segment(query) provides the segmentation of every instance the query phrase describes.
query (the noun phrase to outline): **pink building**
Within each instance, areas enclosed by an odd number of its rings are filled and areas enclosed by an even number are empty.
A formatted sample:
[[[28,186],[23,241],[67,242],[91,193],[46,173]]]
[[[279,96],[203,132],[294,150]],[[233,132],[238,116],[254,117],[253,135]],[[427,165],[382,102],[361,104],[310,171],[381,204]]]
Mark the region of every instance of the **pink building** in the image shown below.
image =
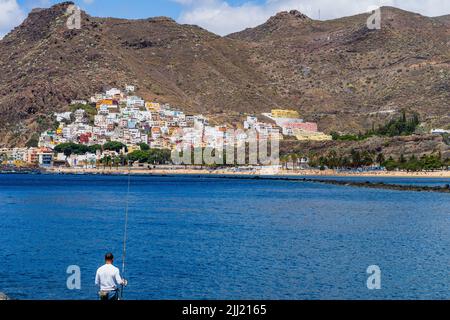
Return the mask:
[[[318,127],[317,123],[307,122],[303,122],[305,123],[287,123],[282,127],[284,136],[285,135],[294,135],[294,129],[298,129],[309,132],[318,132]]]

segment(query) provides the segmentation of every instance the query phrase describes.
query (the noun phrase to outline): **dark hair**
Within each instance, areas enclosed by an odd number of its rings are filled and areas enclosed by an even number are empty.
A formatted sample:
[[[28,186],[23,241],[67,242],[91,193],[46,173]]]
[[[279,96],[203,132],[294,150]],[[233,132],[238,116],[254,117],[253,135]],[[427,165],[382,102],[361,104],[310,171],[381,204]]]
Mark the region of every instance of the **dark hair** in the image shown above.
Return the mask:
[[[114,257],[112,253],[107,253],[105,256],[105,260],[107,261],[111,261],[115,258]]]

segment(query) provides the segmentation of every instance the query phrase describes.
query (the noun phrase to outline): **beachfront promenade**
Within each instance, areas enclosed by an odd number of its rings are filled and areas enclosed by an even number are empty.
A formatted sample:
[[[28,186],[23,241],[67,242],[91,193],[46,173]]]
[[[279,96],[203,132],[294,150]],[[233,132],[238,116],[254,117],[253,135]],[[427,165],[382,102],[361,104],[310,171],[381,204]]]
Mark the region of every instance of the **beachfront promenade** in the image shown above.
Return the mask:
[[[417,172],[395,171],[376,171],[354,172],[346,171],[307,169],[309,170],[290,170],[256,169],[252,170],[246,169],[231,169],[185,168],[177,166],[159,166],[151,168],[141,167],[110,167],[88,168],[70,168],[62,167],[45,169],[48,173],[71,174],[114,174],[121,175],[129,173],[139,175],[248,175],[252,176],[263,175],[292,176],[330,176],[334,177],[338,176],[347,177],[396,177],[400,178],[404,177],[425,178],[450,178],[450,170],[442,171]]]

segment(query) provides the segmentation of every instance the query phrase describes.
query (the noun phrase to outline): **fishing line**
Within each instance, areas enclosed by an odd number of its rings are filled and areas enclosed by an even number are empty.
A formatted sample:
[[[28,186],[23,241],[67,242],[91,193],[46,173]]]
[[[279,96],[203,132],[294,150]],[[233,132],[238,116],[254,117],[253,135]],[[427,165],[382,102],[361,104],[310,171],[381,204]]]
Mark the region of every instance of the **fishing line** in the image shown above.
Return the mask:
[[[125,280],[125,272],[126,256],[127,242],[128,222],[129,202],[130,187],[131,181],[131,167],[129,161],[128,163],[128,183],[126,199],[125,219],[124,230],[123,246],[122,263],[122,276]],[[122,285],[122,290],[121,295],[123,298],[124,285]]]

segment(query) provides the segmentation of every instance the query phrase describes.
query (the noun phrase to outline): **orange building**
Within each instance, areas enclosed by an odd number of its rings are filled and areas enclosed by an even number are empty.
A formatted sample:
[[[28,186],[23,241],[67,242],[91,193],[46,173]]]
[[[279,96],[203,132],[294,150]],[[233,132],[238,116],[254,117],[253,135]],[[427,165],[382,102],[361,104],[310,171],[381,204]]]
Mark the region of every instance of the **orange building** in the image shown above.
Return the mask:
[[[99,100],[96,104],[97,109],[99,109],[102,105],[113,106],[117,106],[118,104],[117,100],[111,99],[102,99],[104,100]]]

